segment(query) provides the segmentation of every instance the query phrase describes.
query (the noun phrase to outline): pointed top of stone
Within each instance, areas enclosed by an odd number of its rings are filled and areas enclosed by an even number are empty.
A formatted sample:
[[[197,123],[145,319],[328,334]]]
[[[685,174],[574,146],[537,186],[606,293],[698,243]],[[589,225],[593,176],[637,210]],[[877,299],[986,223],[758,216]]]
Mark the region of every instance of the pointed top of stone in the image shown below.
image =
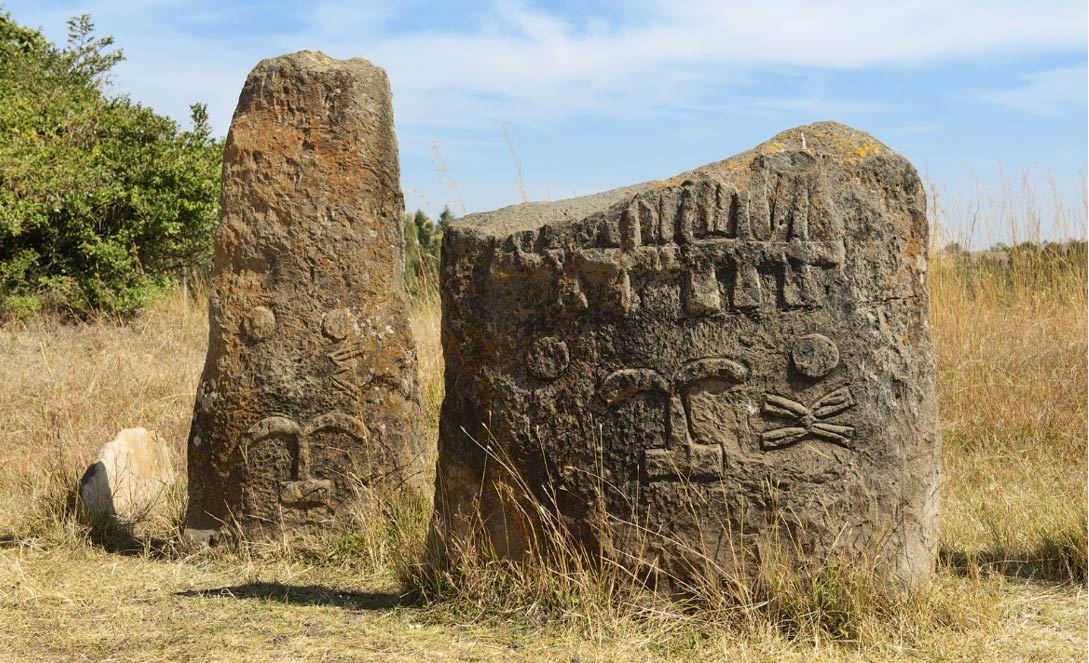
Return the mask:
[[[303,50],[292,53],[285,54],[265,59],[259,62],[251,72],[250,77],[270,69],[285,68],[289,67],[303,71],[353,70],[364,70],[373,69],[385,75],[384,70],[364,58],[356,57],[345,59],[334,58],[321,51]]]
[[[759,157],[794,152],[802,152],[847,169],[865,158],[879,156],[903,158],[865,132],[834,121],[822,121],[788,129],[751,149],[724,160],[710,163],[663,180],[654,180],[590,195],[551,202],[531,202],[514,205],[492,211],[467,215],[453,224],[460,229],[475,230],[496,236],[535,229],[547,224],[577,221],[606,210],[615,205],[627,205],[638,195],[649,190],[676,187],[693,180],[710,180],[735,185]]]

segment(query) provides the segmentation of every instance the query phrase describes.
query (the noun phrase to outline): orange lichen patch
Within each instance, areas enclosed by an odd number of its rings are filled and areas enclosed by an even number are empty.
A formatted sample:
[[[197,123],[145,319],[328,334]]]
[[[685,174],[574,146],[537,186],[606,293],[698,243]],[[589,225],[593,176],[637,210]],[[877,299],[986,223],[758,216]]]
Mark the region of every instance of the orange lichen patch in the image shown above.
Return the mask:
[[[758,154],[774,154],[786,149],[786,144],[781,140],[773,139],[766,142],[757,148]],[[799,148],[800,146],[800,140],[799,142]]]
[[[855,149],[855,156],[859,158],[865,158],[870,156],[874,156],[883,152],[887,152],[887,149],[877,141],[872,139],[867,139]]]
[[[681,184],[685,179],[681,176],[676,176],[668,179],[651,182],[649,188],[653,190],[658,190]]]
[[[727,176],[736,176],[751,170],[752,162],[758,157],[778,153],[787,148],[793,141],[782,140],[789,132],[784,133],[746,152],[729,159],[711,165],[711,169]],[[801,147],[800,140],[797,140],[797,147]]]
[[[735,181],[751,171],[753,162],[759,157],[780,153],[786,150],[801,150],[824,157],[847,170],[863,159],[893,152],[886,146],[864,133],[833,122],[821,122],[785,131],[752,149],[728,159],[708,165],[700,169],[649,184],[649,189],[658,190],[680,185],[685,181],[694,177],[711,175],[729,182]],[[862,184],[859,175],[852,175],[853,182]]]
[[[908,265],[914,267],[917,263],[918,258],[922,253],[924,249],[923,243],[921,237],[917,235],[906,235],[906,241],[902,251],[902,256]]]
[[[824,154],[844,167],[850,167],[862,159],[892,152],[886,146],[864,133],[833,122],[823,122],[788,130],[765,144],[775,146],[784,142],[801,145],[803,134],[808,151]]]
[[[730,159],[713,164],[704,170],[729,179],[739,177],[751,170],[753,161],[759,157],[779,153],[789,149],[801,150],[823,157],[847,170],[863,159],[884,154],[892,154],[889,148],[866,134],[832,122],[822,122],[785,131],[756,147]],[[656,184],[659,188],[683,181],[687,174]],[[852,175],[853,182],[862,184],[859,175]]]

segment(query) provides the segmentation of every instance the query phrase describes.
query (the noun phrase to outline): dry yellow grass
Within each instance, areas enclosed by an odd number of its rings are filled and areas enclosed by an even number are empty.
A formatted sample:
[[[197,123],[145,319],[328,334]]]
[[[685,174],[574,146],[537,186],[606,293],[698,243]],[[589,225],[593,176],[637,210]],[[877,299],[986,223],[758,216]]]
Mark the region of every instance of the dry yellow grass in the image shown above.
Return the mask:
[[[1087,294],[1084,257],[1064,262],[1025,259],[997,277],[982,267],[935,254],[931,269],[932,303],[945,448],[940,568],[933,581],[914,595],[887,602],[845,583],[821,588],[844,594],[825,599],[833,610],[847,606],[850,636],[831,642],[818,614],[813,627],[786,632],[753,605],[682,612],[668,604],[605,597],[590,575],[518,577],[488,568],[476,569],[479,584],[429,602],[401,595],[407,561],[422,544],[427,513],[362,504],[354,527],[311,538],[189,556],[146,536],[136,548],[113,553],[92,542],[66,506],[72,487],[98,447],[125,426],[143,425],[173,439],[179,468],[207,335],[206,303],[173,296],[127,325],[107,320],[76,327],[41,319],[0,328],[0,464],[0,660],[271,660],[634,661],[699,659],[741,661],[1025,660],[1046,661],[1085,660]],[[432,437],[443,390],[437,301],[419,302],[413,316]],[[824,609],[811,592],[793,590],[797,615]],[[150,534],[169,540],[177,522],[152,524]],[[184,496],[181,487],[172,498],[179,514]]]
[[[1029,242],[1029,247],[1012,253],[1010,259],[989,254],[971,259],[935,252],[931,270],[932,318],[938,362],[939,412],[944,435],[942,541],[947,554],[959,563],[970,557],[971,566],[1004,567],[1004,571],[1085,579],[1086,554],[1087,400],[1087,270],[1085,244],[1071,252],[1040,250],[1043,222],[1038,213],[1035,192],[1026,178],[1017,188],[1009,182],[997,199],[976,200],[971,214],[990,220],[976,230],[992,233],[1004,227],[1008,241]],[[1052,235],[1086,237],[1086,199],[1074,218],[1068,218],[1062,202],[1055,193]],[[948,219],[935,191],[931,191],[931,219]],[[939,228],[937,245],[946,242]]]
[[[988,563],[1028,561],[1025,571],[1066,575],[1063,565],[1074,564],[1084,575],[1086,512],[1086,362],[1087,313],[1084,267],[1068,266],[1040,291],[1032,288],[1023,275],[1015,274],[1012,285],[983,284],[970,294],[950,265],[939,261],[933,276],[934,303],[933,312],[939,367],[939,405],[945,440],[942,539],[949,552],[973,555]],[[1074,547],[1066,560],[1056,546],[1065,541]],[[1033,264],[1013,265],[1014,270],[1033,270]]]
[[[15,528],[18,532],[41,523],[41,507],[79,475],[100,447],[124,427],[143,426],[159,432],[175,443],[177,467],[184,466],[184,449],[196,387],[207,343],[207,303],[188,301],[177,294],[129,324],[105,320],[78,326],[66,325],[44,317],[0,327],[0,382],[5,386],[0,405],[0,463],[5,469],[0,479],[0,529]]]

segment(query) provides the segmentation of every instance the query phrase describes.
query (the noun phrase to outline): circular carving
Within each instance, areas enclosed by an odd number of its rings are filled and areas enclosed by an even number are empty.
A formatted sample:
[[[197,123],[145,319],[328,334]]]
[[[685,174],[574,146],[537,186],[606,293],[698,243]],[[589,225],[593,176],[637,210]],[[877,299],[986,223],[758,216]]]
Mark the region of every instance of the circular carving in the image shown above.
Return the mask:
[[[335,310],[326,312],[323,317],[322,328],[323,333],[329,338],[335,341],[342,341],[348,336],[351,325],[351,319],[347,311],[343,309],[337,309]]]
[[[272,310],[264,306],[257,306],[250,310],[247,314],[243,322],[243,330],[247,337],[255,341],[261,341],[271,336],[275,329],[276,323],[276,319]]]
[[[835,343],[827,337],[821,334],[815,333],[799,337],[794,343],[791,355],[795,368],[804,375],[811,378],[822,378],[839,364],[839,351]]]
[[[527,369],[531,375],[543,380],[553,380],[560,376],[567,367],[570,361],[569,351],[565,342],[554,337],[544,337],[535,342],[526,355],[525,359]]]

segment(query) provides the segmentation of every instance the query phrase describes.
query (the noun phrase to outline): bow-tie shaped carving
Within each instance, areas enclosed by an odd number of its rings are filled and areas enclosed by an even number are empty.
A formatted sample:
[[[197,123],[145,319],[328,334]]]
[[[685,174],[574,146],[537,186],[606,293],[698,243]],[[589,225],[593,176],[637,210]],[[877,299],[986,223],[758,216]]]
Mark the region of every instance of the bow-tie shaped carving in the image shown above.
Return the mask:
[[[762,446],[766,449],[779,449],[788,447],[811,435],[846,448],[851,448],[851,440],[854,433],[854,427],[830,423],[825,420],[850,408],[856,404],[852,394],[847,387],[842,387],[820,397],[809,407],[791,399],[773,394],[765,394],[764,413],[794,420],[796,425],[779,427],[765,431],[761,435]]]

